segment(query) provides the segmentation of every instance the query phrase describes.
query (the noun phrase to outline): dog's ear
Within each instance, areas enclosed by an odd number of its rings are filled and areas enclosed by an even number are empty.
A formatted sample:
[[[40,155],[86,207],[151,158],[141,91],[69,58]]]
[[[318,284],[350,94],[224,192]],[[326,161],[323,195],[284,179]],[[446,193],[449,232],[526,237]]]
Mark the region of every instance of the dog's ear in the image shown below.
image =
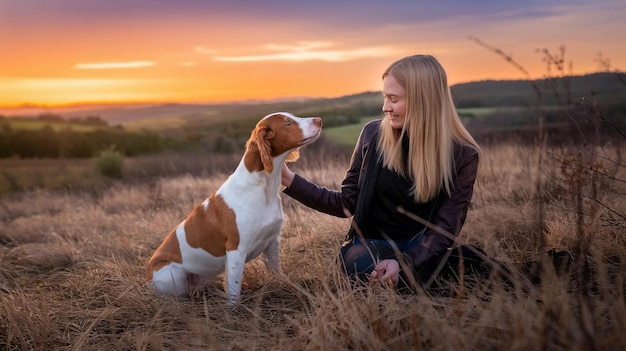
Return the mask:
[[[271,154],[272,152],[269,140],[274,137],[274,132],[268,128],[262,127],[256,130],[256,142],[259,152],[262,164],[264,168],[267,173],[271,173],[273,170],[273,165],[272,158]]]

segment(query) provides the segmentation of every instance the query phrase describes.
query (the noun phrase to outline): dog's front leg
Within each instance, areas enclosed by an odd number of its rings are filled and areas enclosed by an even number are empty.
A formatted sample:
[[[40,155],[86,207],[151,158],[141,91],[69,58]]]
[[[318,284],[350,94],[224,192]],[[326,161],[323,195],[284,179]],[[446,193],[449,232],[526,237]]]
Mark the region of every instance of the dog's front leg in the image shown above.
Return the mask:
[[[263,256],[264,262],[267,268],[271,273],[276,274],[280,273],[281,270],[280,267],[279,251],[280,251],[279,237],[277,236],[271,240],[268,245],[263,252]]]
[[[237,301],[241,292],[242,280],[246,255],[238,250],[234,250],[232,251],[227,251],[226,256],[226,274],[224,288],[228,296],[227,306],[233,306]]]

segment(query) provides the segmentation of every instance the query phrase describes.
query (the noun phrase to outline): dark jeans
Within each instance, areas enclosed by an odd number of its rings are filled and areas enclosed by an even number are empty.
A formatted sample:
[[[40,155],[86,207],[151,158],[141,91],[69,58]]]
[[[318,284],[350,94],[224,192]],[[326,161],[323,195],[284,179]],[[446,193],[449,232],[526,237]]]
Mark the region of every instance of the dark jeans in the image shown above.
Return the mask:
[[[480,249],[465,245],[461,245],[447,251],[441,255],[434,257],[421,266],[407,272],[402,269],[398,289],[414,291],[416,283],[422,288],[430,291],[443,293],[458,281],[462,273],[463,277],[468,276],[487,278],[492,270],[492,264],[488,260],[485,253]],[[372,239],[363,239],[354,237],[344,243],[340,250],[340,260],[344,271],[354,282],[365,283],[369,281],[369,276],[378,262],[385,259],[395,259],[402,262],[401,253],[414,245],[418,245],[421,237],[405,241],[392,241]]]

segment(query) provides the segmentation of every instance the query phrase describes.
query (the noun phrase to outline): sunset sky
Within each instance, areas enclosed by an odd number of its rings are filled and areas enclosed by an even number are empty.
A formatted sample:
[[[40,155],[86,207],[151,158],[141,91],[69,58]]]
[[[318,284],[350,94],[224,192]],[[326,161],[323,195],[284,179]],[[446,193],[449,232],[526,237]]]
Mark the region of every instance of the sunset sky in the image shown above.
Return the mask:
[[[530,0],[526,1],[480,0],[398,1],[368,0],[265,1],[249,0],[220,1],[200,0],[0,0],[0,106],[16,106],[24,104],[53,105],[94,102],[204,102],[301,97],[333,97],[381,89],[381,72],[396,59],[416,53],[427,53],[436,56],[446,68],[450,84],[487,79],[522,79],[526,77],[511,64],[468,38],[474,37],[509,54],[535,78],[546,74],[545,64],[536,49],[548,49],[556,55],[564,45],[566,61],[572,61],[572,74],[583,74],[602,70],[598,57],[606,59],[614,69],[626,70],[626,0]]]

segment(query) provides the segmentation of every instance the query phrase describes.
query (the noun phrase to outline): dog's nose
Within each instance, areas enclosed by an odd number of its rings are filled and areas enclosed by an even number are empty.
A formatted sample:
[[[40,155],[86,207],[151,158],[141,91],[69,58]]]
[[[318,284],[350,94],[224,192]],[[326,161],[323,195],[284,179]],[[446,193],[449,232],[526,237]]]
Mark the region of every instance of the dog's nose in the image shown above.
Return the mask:
[[[313,123],[316,125],[321,127],[322,125],[322,119],[318,117],[313,117]]]

